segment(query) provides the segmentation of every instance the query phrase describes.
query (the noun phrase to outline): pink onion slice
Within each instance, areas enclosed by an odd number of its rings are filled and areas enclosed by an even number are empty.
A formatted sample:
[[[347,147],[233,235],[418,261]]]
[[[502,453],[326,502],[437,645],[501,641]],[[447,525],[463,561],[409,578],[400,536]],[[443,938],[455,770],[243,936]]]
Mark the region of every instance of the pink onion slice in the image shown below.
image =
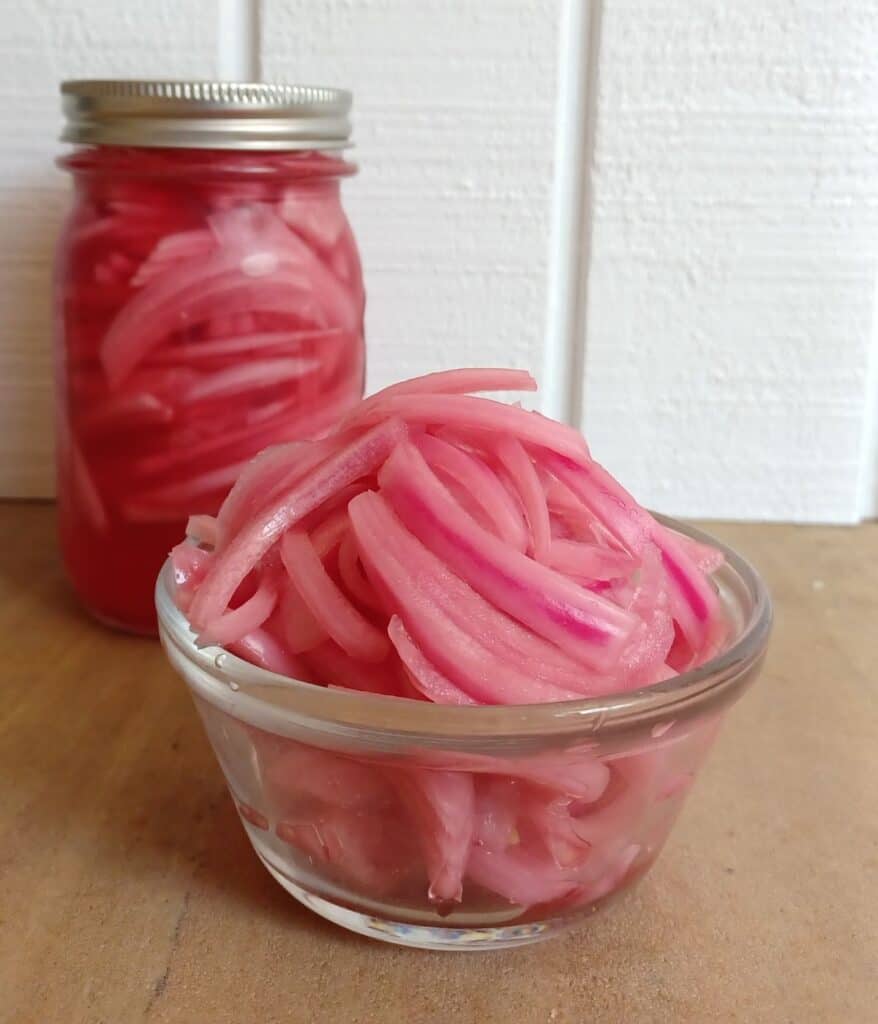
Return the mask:
[[[272,633],[260,627],[240,639],[229,645],[229,649],[239,657],[269,671],[295,679],[304,679],[302,664],[281,645]]]
[[[577,798],[586,804],[595,803],[604,795],[610,780],[610,769],[586,750],[537,754],[530,757],[511,758],[466,752],[437,752],[429,754],[429,763],[450,770],[467,771],[479,774],[506,776],[536,784],[553,793]]]
[[[343,584],[349,595],[363,606],[374,611],[382,611],[381,601],[369,584],[359,560],[359,551],[353,533],[349,531],[343,536],[339,545],[337,560],[339,575]]]
[[[187,613],[196,589],[205,577],[213,557],[213,553],[198,546],[188,538],[175,545],[170,554],[175,590],[175,601],[182,612]]]
[[[310,541],[318,557],[323,560],[340,546],[341,542],[350,530],[350,522],[346,510],[347,501],[365,488],[352,485],[352,492],[342,500],[342,506],[327,514],[321,523],[315,528],[310,536]]]
[[[392,449],[406,434],[405,427],[399,420],[389,419],[379,424],[330,457],[315,469],[309,478],[292,486],[250,521],[218,556],[190,609],[190,621],[197,626],[222,613],[239,584],[264,554],[299,520],[342,488],[376,469],[385,460]]]
[[[284,536],[281,543],[281,557],[290,579],[316,620],[330,637],[353,658],[369,663],[381,662],[389,652],[389,645],[386,637],[355,608],[328,574],[317,551],[306,533],[291,529]]]
[[[682,549],[696,566],[700,572],[710,575],[719,570],[725,561],[725,556],[720,549],[696,540],[691,537],[671,531],[666,527],[661,526],[661,534],[670,533]]]
[[[545,561],[547,565],[566,575],[592,581],[612,580],[627,577],[638,565],[637,560],[626,554],[599,544],[561,539],[553,539],[550,543]]]
[[[254,594],[240,605],[211,621],[198,635],[197,642],[199,646],[223,645],[229,646],[239,641],[264,624],[274,609],[277,602],[277,589],[274,582],[263,576]]]
[[[662,528],[604,468],[591,461],[585,472],[562,459],[550,456],[548,460],[551,469],[574,494],[592,511],[605,527],[632,553],[639,554],[650,541],[660,550],[668,581],[673,612],[686,638],[697,652],[710,642],[712,625],[721,622],[717,595],[709,580],[701,572],[673,533]]]
[[[633,616],[596,594],[577,586],[563,576],[513,550],[479,526],[459,508],[413,446],[400,444],[379,472],[379,483],[401,519],[419,539],[489,601],[593,669],[606,670],[612,666],[637,622]]]
[[[436,703],[454,705],[473,705],[477,703],[473,698],[453,683],[431,664],[412,639],[399,616],[393,615],[388,626],[388,634],[400,658],[410,675],[413,685],[430,700]]]
[[[402,695],[394,675],[393,666],[371,663],[350,656],[331,639],[310,651],[304,656],[307,663],[320,679],[332,686],[340,688],[375,694],[398,696]]]
[[[514,845],[503,851],[491,851],[483,847],[473,846],[467,866],[468,879],[503,897],[511,903],[526,907],[555,901],[577,891],[579,884],[574,871],[558,868],[547,853],[540,856],[519,845]]]
[[[435,903],[460,903],[463,892],[463,878],[469,857],[473,837],[475,797],[472,777],[468,774],[410,767],[398,763],[388,769],[388,776],[416,824],[429,879],[428,898]]]
[[[308,342],[321,342],[323,346],[334,344],[340,340],[347,340],[345,333],[341,328],[327,328],[316,330],[282,330],[267,332],[257,332],[234,336],[223,336],[216,340],[181,343],[161,347],[149,356],[149,365],[164,365],[199,364],[209,360],[237,359],[256,354],[265,355],[276,351],[288,356],[301,350]]]
[[[516,693],[515,703],[531,703],[549,700],[573,699],[575,693],[520,673],[513,662],[503,660],[454,623],[431,596],[429,578],[423,569],[431,563],[431,556],[401,525],[380,495],[366,492],[351,501],[348,509],[367,572],[374,585],[383,591],[396,606],[405,608],[405,626],[429,659],[458,686],[476,700],[486,703],[502,703],[504,696]]]
[[[333,438],[318,442],[307,442],[295,441],[266,448],[245,467],[232,488],[218,513],[217,520],[221,538],[229,538],[238,532],[248,518],[261,511],[278,492],[300,480],[340,447],[338,439]]]
[[[530,457],[519,441],[512,437],[502,436],[496,442],[497,456],[519,494],[526,514],[530,532],[529,552],[536,561],[547,562],[551,543],[551,527],[547,501],[538,474]]]
[[[194,382],[183,394],[182,401],[190,403],[214,399],[224,399],[245,391],[277,386],[277,384],[300,380],[321,369],[322,363],[314,358],[279,357],[249,362],[215,372],[205,379]]]
[[[281,634],[289,651],[294,654],[306,653],[327,641],[329,635],[318,622],[297,590],[293,587],[288,587],[282,596],[279,611],[282,625]]]
[[[370,406],[368,398],[346,421],[347,425],[374,423],[388,416],[396,416],[411,424],[436,425],[460,429],[485,430],[513,436],[524,442],[554,451],[575,463],[586,465],[589,459],[588,449],[582,437],[570,427],[549,420],[535,413],[488,399],[458,394],[443,395],[398,393],[387,395]]]
[[[434,471],[456,482],[480,509],[498,537],[518,550],[525,551],[528,545],[527,531],[520,512],[495,474],[477,457],[441,439],[426,434],[416,437],[413,442]]]
[[[527,371],[502,368],[467,368],[435,372],[393,384],[364,399],[354,413],[358,419],[388,398],[403,395],[464,395],[476,392],[511,391],[535,391],[537,387],[535,380]]]
[[[92,436],[124,430],[136,430],[144,427],[165,425],[171,422],[175,416],[174,407],[146,390],[118,395],[107,399],[79,418],[78,428],[84,435]]]
[[[597,695],[612,688],[612,682],[588,674],[583,666],[541,637],[532,633],[516,621],[494,607],[445,566],[404,528],[380,499],[371,508],[372,523],[376,526],[376,542],[382,528],[386,531],[385,544],[393,546],[396,556],[403,563],[408,563],[408,585],[396,580],[402,586],[411,585],[424,603],[454,630],[454,637],[462,634],[475,644],[479,654],[497,659],[495,664],[504,666],[510,680],[527,677],[527,693],[533,692],[536,699],[546,699],[546,691],[540,688],[532,690],[534,684],[548,683],[548,693],[556,692],[555,699],[564,699],[561,694]],[[401,605],[402,614],[410,624],[412,606]],[[357,537],[366,563],[368,545],[362,546],[362,529]],[[348,508],[353,519],[353,504]],[[429,634],[425,642],[431,644]]]

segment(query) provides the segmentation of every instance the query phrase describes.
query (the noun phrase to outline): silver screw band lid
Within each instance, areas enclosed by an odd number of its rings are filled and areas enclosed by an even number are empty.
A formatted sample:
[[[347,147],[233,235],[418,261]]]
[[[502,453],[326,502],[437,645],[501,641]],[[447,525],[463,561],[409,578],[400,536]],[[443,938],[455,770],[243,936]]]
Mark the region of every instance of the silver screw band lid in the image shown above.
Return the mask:
[[[60,138],[71,143],[134,146],[260,150],[339,149],[350,144],[352,94],[345,90],[316,86],[211,81],[69,80],[61,83],[62,105],[66,123]]]

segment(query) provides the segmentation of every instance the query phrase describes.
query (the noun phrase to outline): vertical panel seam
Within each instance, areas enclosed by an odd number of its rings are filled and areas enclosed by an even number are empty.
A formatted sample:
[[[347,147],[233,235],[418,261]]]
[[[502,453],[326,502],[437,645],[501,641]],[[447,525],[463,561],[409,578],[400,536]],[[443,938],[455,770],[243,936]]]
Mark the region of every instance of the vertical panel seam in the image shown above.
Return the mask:
[[[543,376],[543,412],[576,426],[581,427],[587,338],[588,282],[591,260],[594,161],[603,0],[565,0],[559,31],[558,77],[550,249],[547,286],[547,318]]]
[[[232,81],[259,81],[261,72],[260,5],[260,0],[217,0],[217,74],[220,79]]]

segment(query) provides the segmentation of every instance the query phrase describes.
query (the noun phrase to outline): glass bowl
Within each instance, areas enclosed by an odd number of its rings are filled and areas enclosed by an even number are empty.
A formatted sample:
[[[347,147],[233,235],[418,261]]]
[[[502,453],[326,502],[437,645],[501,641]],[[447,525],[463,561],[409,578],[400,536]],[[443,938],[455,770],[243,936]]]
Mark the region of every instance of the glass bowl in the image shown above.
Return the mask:
[[[514,946],[545,939],[585,917],[640,878],[657,858],[728,709],[756,676],[766,650],[773,614],[763,580],[744,559],[702,532],[665,519],[673,529],[723,549],[727,561],[714,577],[730,626],[725,651],[701,667],[661,684],[611,697],[525,706],[451,706],[316,686],[270,673],[215,647],[197,648],[187,621],[173,603],[171,565],[161,570],[156,589],[160,634],[168,659],[189,687],[251,843],[270,874],[300,902],[331,921],[369,937],[420,948],[473,950]]]

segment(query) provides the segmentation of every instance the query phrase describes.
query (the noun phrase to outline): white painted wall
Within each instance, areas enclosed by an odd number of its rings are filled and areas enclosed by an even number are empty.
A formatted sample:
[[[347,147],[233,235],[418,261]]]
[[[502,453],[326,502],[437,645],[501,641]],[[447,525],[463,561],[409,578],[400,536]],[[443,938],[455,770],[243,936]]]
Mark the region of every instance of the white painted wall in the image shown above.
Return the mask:
[[[860,477],[876,459],[866,454],[871,391],[866,373],[873,330],[878,241],[878,5],[871,0],[831,4],[802,0],[728,3],[724,0],[606,0],[604,6],[593,190],[594,202],[585,363],[585,423],[593,449],[652,506],[696,516],[842,521],[858,518]]]
[[[536,5],[526,0],[487,0],[450,4],[442,0],[327,0],[318,7],[309,0],[263,0],[263,74],[268,78],[337,83],[355,90],[355,152],[362,173],[346,187],[347,204],[361,247],[368,283],[367,327],[370,389],[409,374],[461,364],[540,366],[544,333],[557,41],[556,3]]]
[[[50,494],[48,280],[51,241],[64,203],[64,183],[52,167],[59,123],[57,81],[75,75],[194,77],[237,74],[262,64],[263,77],[346,85],[355,89],[355,131],[361,174],[348,185],[348,205],[361,242],[369,285],[370,386],[439,366],[492,362],[553,368],[552,408],[579,406],[594,450],[641,498],[671,513],[734,517],[848,521],[875,510],[875,420],[878,355],[875,310],[878,252],[878,0],[830,5],[809,0],[730,4],[716,0],[593,0],[593,18],[575,17],[584,0],[531,3],[526,0],[262,0],[262,39],[252,31],[257,0],[153,0],[136,11],[113,0],[26,0],[5,12],[0,37],[0,128],[7,143],[0,161],[0,494]],[[565,319],[549,259],[563,250],[562,229],[576,197],[586,203],[589,230],[578,230],[587,302]],[[569,196],[552,215],[553,154],[572,160],[581,149],[586,179],[566,174]],[[560,29],[595,24],[602,30],[579,47]],[[571,55],[591,54],[598,64],[570,71]],[[561,138],[555,136],[558,83],[562,84]]]

